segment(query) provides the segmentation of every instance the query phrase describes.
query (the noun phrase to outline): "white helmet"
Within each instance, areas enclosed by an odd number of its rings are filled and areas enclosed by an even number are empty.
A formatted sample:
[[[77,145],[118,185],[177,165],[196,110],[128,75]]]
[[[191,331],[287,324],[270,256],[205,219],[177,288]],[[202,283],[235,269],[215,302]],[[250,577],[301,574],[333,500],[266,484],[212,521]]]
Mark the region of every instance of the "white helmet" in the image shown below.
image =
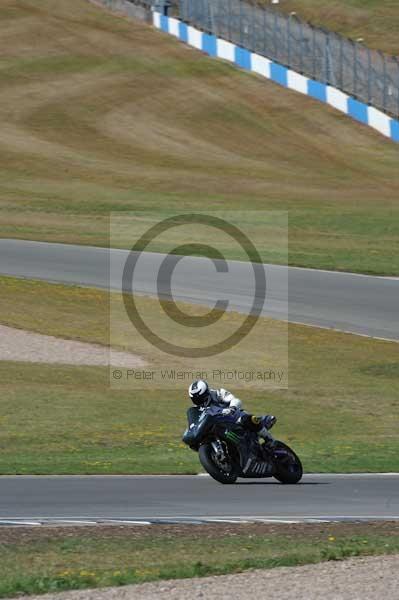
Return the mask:
[[[207,403],[209,399],[209,386],[207,382],[203,380],[196,380],[190,385],[189,390],[189,395],[193,403],[198,406],[201,406]]]

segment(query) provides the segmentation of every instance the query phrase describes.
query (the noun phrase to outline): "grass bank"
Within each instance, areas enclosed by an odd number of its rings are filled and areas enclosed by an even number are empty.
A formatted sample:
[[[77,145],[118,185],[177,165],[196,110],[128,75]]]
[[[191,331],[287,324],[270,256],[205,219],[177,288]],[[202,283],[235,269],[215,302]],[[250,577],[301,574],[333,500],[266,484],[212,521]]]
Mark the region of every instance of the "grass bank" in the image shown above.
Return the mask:
[[[262,225],[255,212],[266,209],[289,211],[289,263],[311,267],[399,275],[398,147],[334,110],[218,61],[206,57],[141,23],[118,18],[82,0],[3,1],[0,11],[0,89],[2,100],[0,111],[0,236],[105,246],[109,243],[108,222],[110,211],[155,210],[161,216],[169,209],[229,209],[252,221],[264,260],[285,261],[262,238]],[[129,240],[120,239],[120,246],[130,246]]]
[[[350,557],[399,553],[399,533],[397,523],[384,524],[343,524],[315,526],[268,526],[260,524],[233,527],[219,526],[174,527],[128,528],[111,527],[34,530],[4,529],[0,532],[0,598],[23,594],[35,594],[62,590],[114,586],[158,580],[215,575],[238,572],[253,568],[270,568],[344,559]]]
[[[186,382],[143,390],[109,386],[108,368],[4,362],[0,363],[1,394],[0,399],[0,473],[194,473],[199,471],[198,457],[179,442],[185,425]],[[244,401],[245,408],[256,413],[269,411],[280,417],[274,433],[294,446],[302,458],[307,471],[337,472],[366,471],[397,471],[399,446],[396,429],[399,413],[397,398],[399,371],[397,344],[295,325],[289,325],[289,388],[284,390],[232,386]],[[97,290],[1,278],[0,311],[3,323],[44,333],[108,344],[108,294]],[[123,347],[138,353],[146,347],[138,336],[124,338]],[[156,314],[154,301],[146,301],[147,317]],[[143,354],[151,366],[151,352]]]
[[[283,0],[276,9],[289,13],[293,12],[316,25],[330,29],[353,39],[362,38],[367,46],[384,51],[393,55],[399,55],[399,45],[397,33],[399,26],[399,4],[394,0]],[[261,3],[266,3],[265,0],[257,0]]]

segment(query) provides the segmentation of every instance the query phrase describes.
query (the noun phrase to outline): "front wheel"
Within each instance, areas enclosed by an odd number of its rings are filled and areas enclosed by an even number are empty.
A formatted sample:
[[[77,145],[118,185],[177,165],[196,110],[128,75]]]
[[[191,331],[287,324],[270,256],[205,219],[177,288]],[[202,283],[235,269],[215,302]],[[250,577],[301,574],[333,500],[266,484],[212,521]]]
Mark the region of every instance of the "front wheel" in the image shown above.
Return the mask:
[[[273,450],[273,460],[275,469],[274,476],[277,480],[284,484],[297,484],[301,479],[303,474],[303,470],[301,462],[299,458],[291,448],[282,442],[276,441]]]
[[[217,459],[215,452],[211,444],[202,444],[199,449],[199,458],[202,466],[209,474],[213,478],[217,481],[223,484],[230,484],[235,483],[237,476],[231,463],[226,463],[220,464]]]

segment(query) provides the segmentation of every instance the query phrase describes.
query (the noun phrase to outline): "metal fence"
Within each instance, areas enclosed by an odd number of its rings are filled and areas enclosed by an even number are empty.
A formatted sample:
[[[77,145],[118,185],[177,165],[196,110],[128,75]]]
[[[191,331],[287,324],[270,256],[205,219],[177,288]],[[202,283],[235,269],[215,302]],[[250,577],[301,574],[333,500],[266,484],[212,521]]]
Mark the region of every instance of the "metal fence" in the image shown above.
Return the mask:
[[[316,80],[332,85],[368,104],[376,107],[393,116],[399,116],[399,59],[371,49],[361,43],[353,41],[332,32],[314,27],[298,19],[294,14],[286,16],[272,9],[248,3],[243,0],[172,0],[171,12],[180,19],[199,28],[271,59]],[[152,0],[153,4],[161,4],[163,0]]]

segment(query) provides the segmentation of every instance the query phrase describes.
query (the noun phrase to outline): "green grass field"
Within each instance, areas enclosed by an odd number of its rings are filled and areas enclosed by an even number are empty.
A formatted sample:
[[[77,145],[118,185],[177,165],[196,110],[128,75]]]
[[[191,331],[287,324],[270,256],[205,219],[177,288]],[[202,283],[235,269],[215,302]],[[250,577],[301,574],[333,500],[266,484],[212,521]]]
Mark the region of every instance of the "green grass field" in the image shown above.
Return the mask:
[[[395,0],[282,0],[277,9],[288,13],[296,12],[298,16],[315,24],[338,32],[353,39],[363,38],[365,44],[370,47],[384,51],[393,55],[399,55],[399,42],[397,33],[399,29],[399,3]],[[265,0],[258,0],[259,3],[271,4]]]
[[[80,528],[36,530],[17,530],[3,529],[0,533],[0,597],[16,596],[24,593],[33,594],[64,590],[123,585],[157,580],[204,576],[240,572],[250,569],[300,565],[356,557],[397,553],[399,549],[398,526],[392,523],[388,528],[386,524],[343,524],[293,527],[281,525],[277,528],[260,524],[231,527],[220,526],[170,527],[160,526],[150,528],[118,527]]]
[[[0,473],[197,473],[200,469],[197,456],[180,442],[185,425],[185,412],[188,405],[186,383],[148,390],[109,387],[109,368],[35,364],[1,361],[0,366],[1,393],[0,400]],[[279,417],[274,434],[293,445],[303,459],[306,471],[342,472],[361,471],[397,471],[399,446],[396,427],[399,415],[397,397],[399,370],[397,344],[295,325],[289,325],[289,386],[287,390],[251,389],[250,385],[235,390],[243,400],[246,409],[258,413],[269,411]],[[108,294],[96,290],[2,278],[0,300],[1,321],[13,326],[64,337],[106,344],[108,340]],[[150,365],[158,360],[158,355],[145,350],[145,345],[137,335],[120,345],[143,355]],[[146,299],[146,315],[150,320],[158,309],[155,301]],[[257,338],[253,340],[258,354]]]
[[[335,111],[219,61],[209,59],[146,25],[112,15],[82,0],[41,0],[3,0],[0,10],[0,123],[0,236],[107,246],[109,211],[156,210],[162,216],[169,209],[268,209],[289,211],[289,263],[296,265],[374,273],[399,274],[398,147]],[[264,260],[283,261],[276,250],[266,246],[262,251]],[[255,213],[248,211],[247,217],[256,229],[262,226]],[[120,240],[120,246],[129,246],[128,240]]]

